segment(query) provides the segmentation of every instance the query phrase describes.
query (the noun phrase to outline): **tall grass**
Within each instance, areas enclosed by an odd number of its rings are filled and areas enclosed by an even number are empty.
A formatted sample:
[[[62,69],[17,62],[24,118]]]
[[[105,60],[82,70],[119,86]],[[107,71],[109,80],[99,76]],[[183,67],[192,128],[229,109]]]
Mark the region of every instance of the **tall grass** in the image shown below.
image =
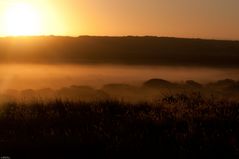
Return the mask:
[[[198,92],[193,94],[177,94],[166,96],[152,102],[128,103],[123,101],[115,100],[89,101],[87,102],[56,99],[49,101],[45,101],[37,100],[29,102],[18,102],[14,101],[3,104],[0,110],[0,152],[7,155],[18,158],[19,156],[27,158],[67,158],[75,156],[82,157],[82,156],[91,157],[95,155],[99,157],[113,158],[130,157],[152,157],[156,155],[157,158],[165,156],[167,157],[190,158],[206,158],[219,156],[226,158],[235,158],[239,157],[239,102],[217,99],[210,97],[204,97]]]

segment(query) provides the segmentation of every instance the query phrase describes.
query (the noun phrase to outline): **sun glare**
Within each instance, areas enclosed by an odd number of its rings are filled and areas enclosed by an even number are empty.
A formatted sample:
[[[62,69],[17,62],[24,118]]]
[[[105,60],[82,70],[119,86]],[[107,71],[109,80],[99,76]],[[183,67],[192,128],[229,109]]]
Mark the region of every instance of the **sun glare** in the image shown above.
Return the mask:
[[[37,35],[41,34],[41,22],[39,14],[35,8],[29,4],[21,3],[17,4],[14,4],[9,6],[5,13],[4,18],[5,31],[7,35],[12,36],[22,36],[33,35]]]

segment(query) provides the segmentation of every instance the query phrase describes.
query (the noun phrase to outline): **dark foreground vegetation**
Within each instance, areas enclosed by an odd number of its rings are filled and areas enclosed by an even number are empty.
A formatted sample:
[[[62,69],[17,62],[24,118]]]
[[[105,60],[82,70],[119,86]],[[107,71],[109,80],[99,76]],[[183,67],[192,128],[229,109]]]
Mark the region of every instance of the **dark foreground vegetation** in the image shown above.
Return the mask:
[[[199,93],[182,94],[178,93],[171,96],[166,96],[153,102],[129,103],[117,100],[108,100],[81,102],[62,100],[41,101],[25,102],[10,102],[2,104],[0,111],[0,149],[1,155],[8,156],[12,158],[86,158],[100,157],[109,158],[155,158],[170,158],[174,157],[179,158],[239,158],[239,102],[220,99],[216,99],[212,96],[208,97],[204,97]]]

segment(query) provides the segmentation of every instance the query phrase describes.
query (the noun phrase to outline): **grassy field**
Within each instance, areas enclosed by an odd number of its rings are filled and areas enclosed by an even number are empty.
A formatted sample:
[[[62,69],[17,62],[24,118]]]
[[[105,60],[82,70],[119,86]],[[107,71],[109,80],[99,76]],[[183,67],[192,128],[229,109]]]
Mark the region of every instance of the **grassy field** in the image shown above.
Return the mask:
[[[216,157],[229,158],[239,158],[239,102],[222,99],[216,99],[213,97],[203,97],[200,93],[184,94],[180,93],[163,97],[151,102],[129,103],[117,100],[108,100],[81,102],[62,100],[58,99],[49,101],[45,101],[37,100],[29,102],[7,102],[1,104],[0,113],[0,152],[2,156],[9,156],[12,158],[73,158],[78,157],[90,158],[95,156],[107,158],[123,158],[127,157],[150,158],[154,156],[158,158],[168,158],[172,157],[181,158],[212,158]]]

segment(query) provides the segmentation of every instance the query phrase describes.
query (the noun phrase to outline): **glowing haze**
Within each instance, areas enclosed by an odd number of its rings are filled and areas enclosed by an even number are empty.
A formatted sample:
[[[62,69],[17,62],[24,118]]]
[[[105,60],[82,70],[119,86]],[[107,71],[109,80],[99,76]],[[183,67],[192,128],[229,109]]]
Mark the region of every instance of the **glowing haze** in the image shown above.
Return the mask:
[[[0,0],[0,36],[31,35],[67,35],[71,36],[86,35],[114,35],[118,36],[127,35],[150,35],[165,36],[188,37],[213,38],[222,39],[239,39],[239,20],[238,18],[239,12],[238,8],[239,4],[239,0],[122,0],[118,1],[112,0]]]

